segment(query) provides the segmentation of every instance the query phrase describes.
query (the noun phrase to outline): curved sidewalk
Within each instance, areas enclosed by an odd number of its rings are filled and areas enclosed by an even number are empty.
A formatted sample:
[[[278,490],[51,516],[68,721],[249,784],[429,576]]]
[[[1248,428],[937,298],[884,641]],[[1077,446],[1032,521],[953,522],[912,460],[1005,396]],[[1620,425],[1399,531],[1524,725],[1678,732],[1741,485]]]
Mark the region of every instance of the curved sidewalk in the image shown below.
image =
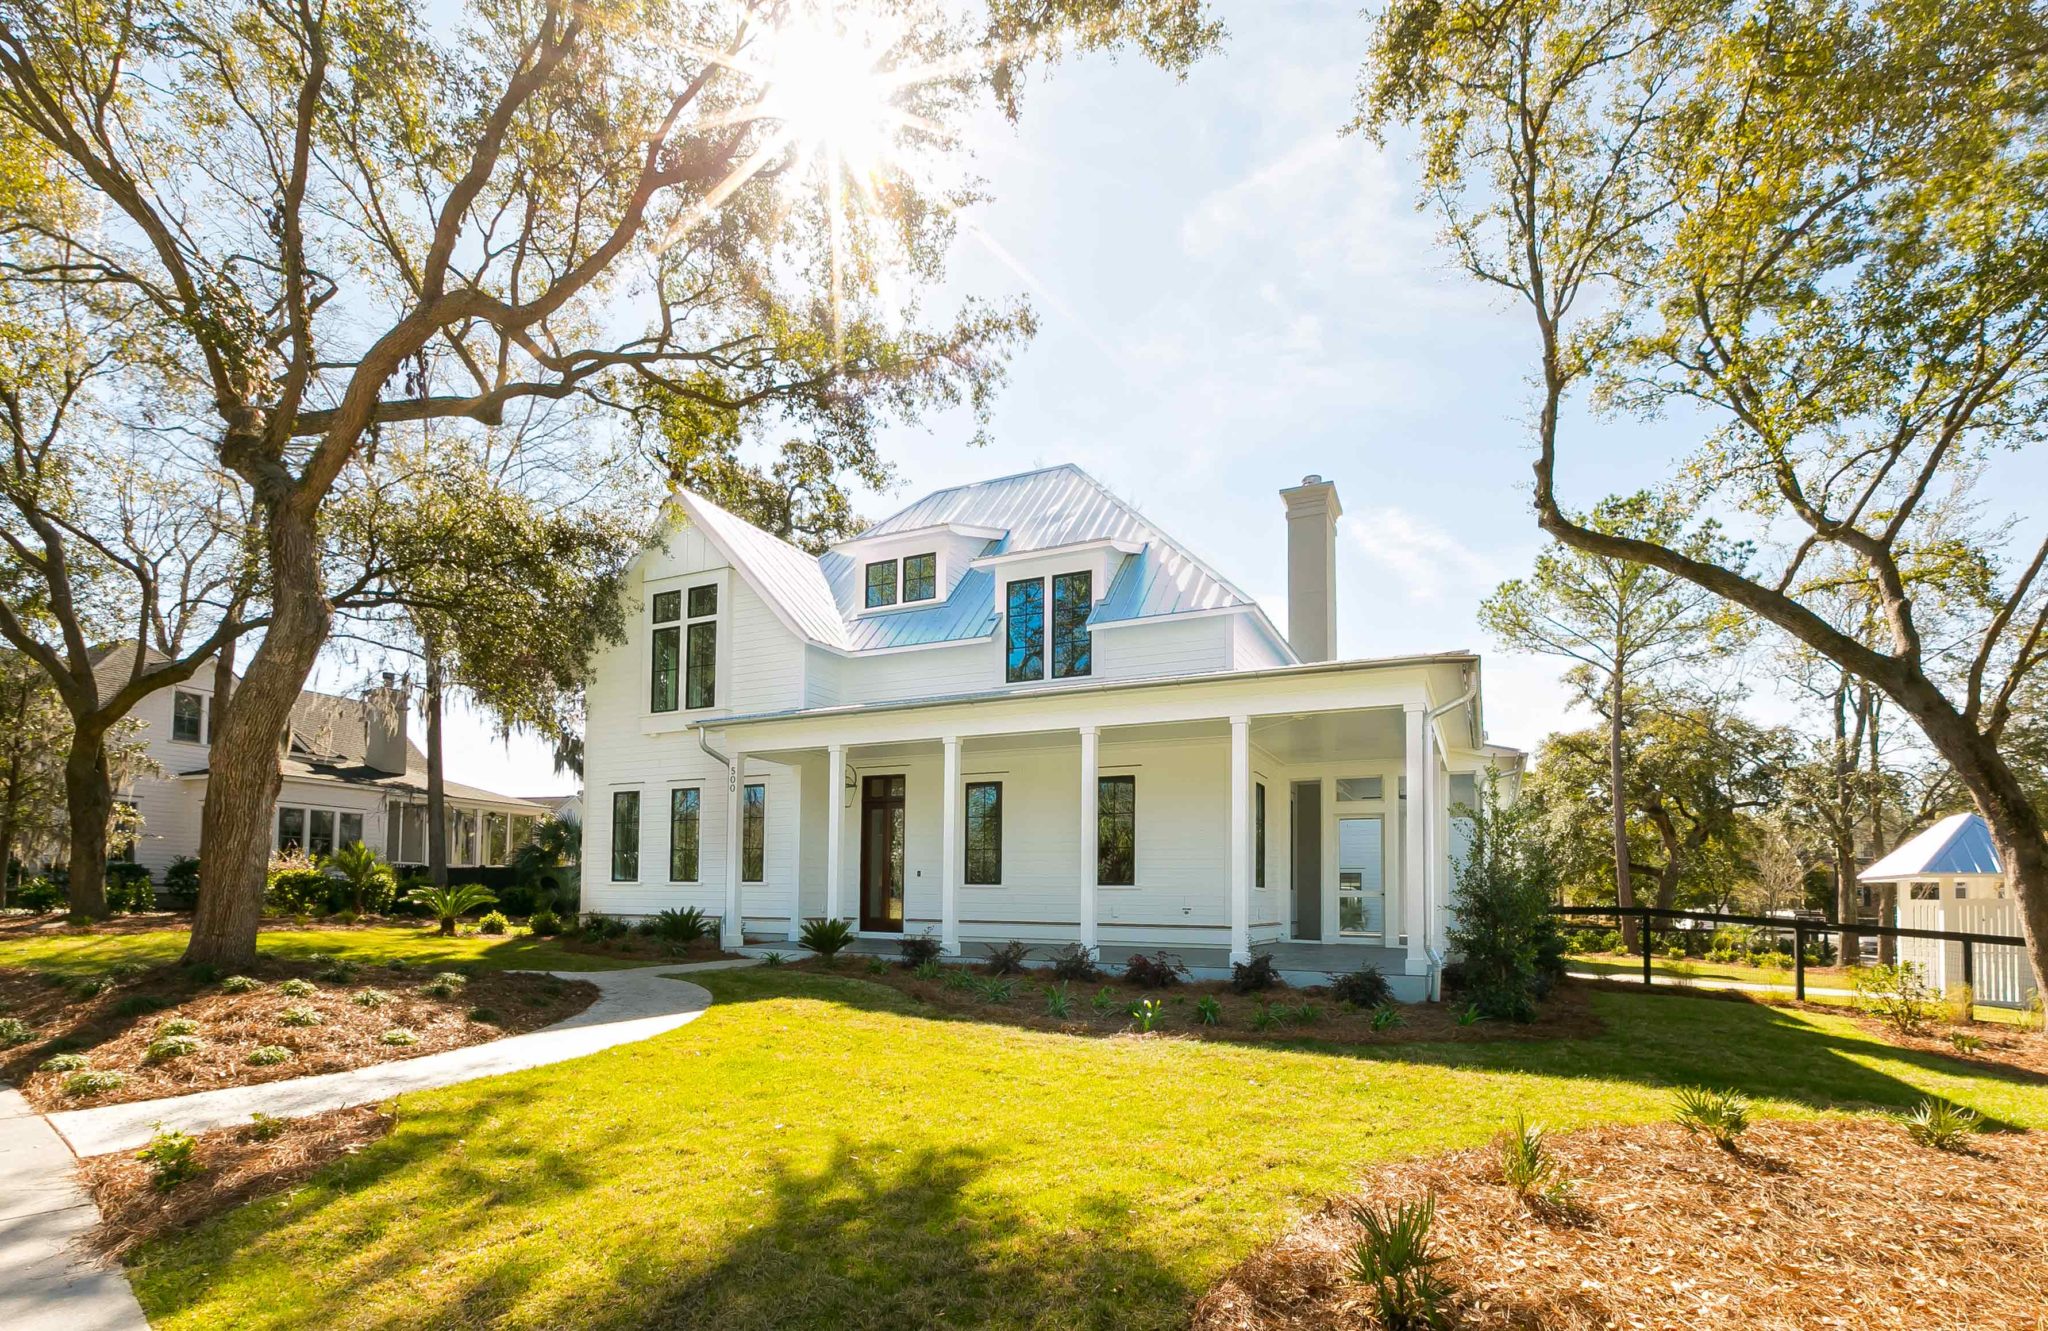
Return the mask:
[[[758,965],[750,958],[605,971],[549,972],[560,978],[597,984],[601,995],[583,1012],[540,1030],[435,1054],[288,1080],[49,1114],[46,1119],[80,1158],[146,1146],[159,1127],[195,1133],[248,1123],[253,1113],[295,1118],[384,1100],[403,1092],[434,1088],[559,1062],[660,1034],[696,1019],[711,1003],[707,990],[669,976]]]

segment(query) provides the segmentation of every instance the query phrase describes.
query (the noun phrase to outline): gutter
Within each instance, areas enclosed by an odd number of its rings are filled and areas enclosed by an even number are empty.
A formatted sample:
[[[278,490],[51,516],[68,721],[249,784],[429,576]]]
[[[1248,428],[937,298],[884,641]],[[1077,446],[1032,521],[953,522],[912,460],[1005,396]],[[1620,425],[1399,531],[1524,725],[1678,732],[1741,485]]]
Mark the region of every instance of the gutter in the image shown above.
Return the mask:
[[[708,731],[700,724],[695,727],[698,733],[700,748],[705,754],[715,760],[730,772],[732,768],[732,762],[728,757],[711,748],[708,742]]]

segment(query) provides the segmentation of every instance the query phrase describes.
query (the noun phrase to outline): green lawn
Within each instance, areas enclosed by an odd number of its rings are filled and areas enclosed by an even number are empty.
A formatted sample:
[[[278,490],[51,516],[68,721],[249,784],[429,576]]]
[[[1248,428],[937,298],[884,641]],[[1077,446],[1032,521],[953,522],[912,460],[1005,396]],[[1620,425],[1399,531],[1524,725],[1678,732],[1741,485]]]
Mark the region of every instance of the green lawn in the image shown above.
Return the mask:
[[[1793,982],[1793,968],[1775,968],[1692,959],[1680,960],[1661,957],[1653,957],[1653,972],[1661,976],[1726,979],[1762,984],[1790,986]],[[1639,955],[1587,954],[1568,957],[1568,965],[1572,970],[1641,978],[1641,959]],[[1841,970],[1808,967],[1808,982],[1812,985],[1847,989],[1849,985],[1847,974]]]
[[[130,1272],[152,1320],[167,1327],[876,1327],[958,1326],[1142,1328],[1171,1326],[1226,1267],[1376,1159],[1483,1143],[1519,1108],[1552,1127],[1665,1116],[1670,1085],[1704,1079],[1746,1090],[1774,1115],[1909,1105],[1930,1092],[1973,1106],[1993,1125],[2048,1127],[2048,1088],[1980,1075],[1946,1059],[1887,1048],[1838,1018],[1725,1001],[1601,992],[1592,999],[1610,1028],[1593,1040],[1361,1048],[1255,1047],[1156,1039],[1091,1040],[925,1015],[906,997],[860,980],[759,968],[697,976],[719,1000],[701,1020],[665,1036],[553,1067],[405,1098],[394,1134],[293,1192],[258,1202],[139,1253]]]
[[[356,929],[263,931],[259,936],[259,953],[288,959],[323,953],[368,964],[387,964],[399,960],[422,965],[465,963],[496,969],[599,970],[647,964],[647,960],[570,952],[556,940],[523,935],[487,936],[473,933],[451,938],[440,937],[433,928],[392,926]],[[48,932],[32,937],[0,937],[0,966],[41,968],[71,974],[91,974],[123,960],[157,964],[175,961],[187,944],[184,930],[154,930],[127,934]]]

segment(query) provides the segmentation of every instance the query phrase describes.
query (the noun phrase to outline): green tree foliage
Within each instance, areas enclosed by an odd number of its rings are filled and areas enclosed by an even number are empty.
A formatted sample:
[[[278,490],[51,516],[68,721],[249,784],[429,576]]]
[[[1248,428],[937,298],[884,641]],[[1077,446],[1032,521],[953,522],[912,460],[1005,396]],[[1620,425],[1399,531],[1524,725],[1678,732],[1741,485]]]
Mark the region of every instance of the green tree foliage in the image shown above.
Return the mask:
[[[358,841],[338,848],[319,864],[323,873],[346,889],[351,908],[357,915],[387,911],[395,896],[397,881],[393,867],[365,843]]]
[[[1461,963],[1466,991],[1484,1016],[1524,1022],[1534,1018],[1537,1003],[1562,976],[1563,945],[1550,912],[1556,893],[1555,872],[1539,829],[1537,808],[1525,801],[1501,802],[1495,777],[1490,772],[1479,790],[1479,807],[1463,810],[1471,822],[1467,853],[1458,865],[1448,940]]]
[[[1412,126],[1447,246],[1470,276],[1514,297],[1535,332],[1535,514],[1547,534],[1586,553],[1644,563],[1717,594],[1876,688],[1916,723],[1985,816],[2015,884],[2036,981],[2048,987],[2048,831],[2005,744],[2018,697],[2048,659],[2048,543],[2008,549],[2016,528],[1997,522],[1978,540],[1957,538],[1950,499],[2004,450],[2038,445],[2048,400],[2048,182],[2041,143],[2048,102],[2048,10],[2024,0],[1853,5],[1794,0],[1762,7],[1684,0],[1396,0],[1377,18],[1361,88],[1359,126],[1372,134]],[[1770,559],[1735,566],[1654,537],[1604,531],[1568,511],[1560,471],[1581,449],[1571,403],[1584,394],[1597,406],[1675,414],[1699,426],[1689,455],[1671,460],[1671,477],[1697,507],[1746,511],[1775,536]],[[1866,590],[1875,614],[1842,623],[1824,603],[1847,580]],[[1948,633],[1928,635],[1934,600],[1951,612]]]
[[[65,825],[62,755],[68,741],[69,725],[65,711],[41,671],[17,653],[0,653],[0,906],[7,906],[17,861],[25,866],[31,856],[52,846]]]

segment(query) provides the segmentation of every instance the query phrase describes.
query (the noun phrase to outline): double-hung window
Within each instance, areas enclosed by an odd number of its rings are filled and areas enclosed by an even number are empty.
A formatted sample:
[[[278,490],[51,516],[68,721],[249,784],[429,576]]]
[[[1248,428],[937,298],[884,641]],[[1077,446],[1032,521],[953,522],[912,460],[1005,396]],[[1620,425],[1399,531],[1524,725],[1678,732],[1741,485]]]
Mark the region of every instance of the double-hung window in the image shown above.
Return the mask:
[[[1086,625],[1092,606],[1092,573],[1084,570],[1041,578],[1014,580],[1006,583],[1006,680],[1010,683],[1085,677],[1092,673],[1091,635]],[[1047,608],[1048,590],[1050,602],[1049,633]]]
[[[1131,775],[1101,776],[1098,781],[1097,836],[1097,884],[1107,886],[1131,886],[1135,884],[1135,777]]]
[[[638,790],[614,791],[612,825],[612,882],[633,882],[639,879],[640,798]]]
[[[182,690],[173,690],[172,740],[196,743],[202,742],[204,699],[199,693]]]
[[[741,881],[748,883],[760,883],[765,881],[765,818],[766,788],[764,784],[749,784],[743,787]]]
[[[1002,788],[1001,782],[969,782],[965,789],[966,811],[965,883],[969,885],[999,885],[1002,880]]]
[[[671,836],[670,879],[676,882],[697,882],[699,875],[699,843],[701,796],[698,788],[676,788],[671,791]]]

